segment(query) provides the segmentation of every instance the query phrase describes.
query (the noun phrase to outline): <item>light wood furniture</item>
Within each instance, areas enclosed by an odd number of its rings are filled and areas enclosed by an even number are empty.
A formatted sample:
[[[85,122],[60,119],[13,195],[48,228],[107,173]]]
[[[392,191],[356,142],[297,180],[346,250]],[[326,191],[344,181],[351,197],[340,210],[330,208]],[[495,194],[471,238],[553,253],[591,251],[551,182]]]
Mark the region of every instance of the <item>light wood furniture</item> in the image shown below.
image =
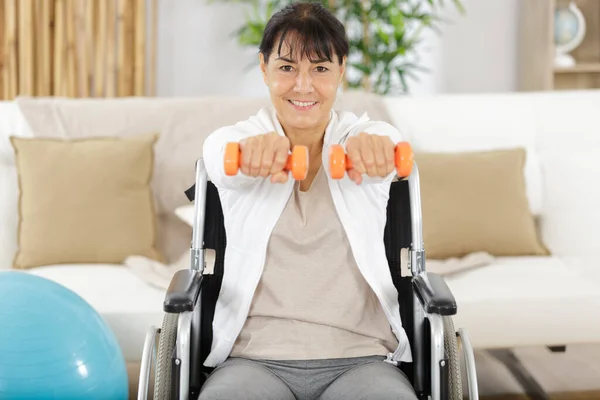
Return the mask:
[[[0,0],[0,100],[10,100],[20,95],[38,96],[94,97],[139,96],[155,96],[155,74],[157,6],[156,0]]]
[[[559,68],[554,66],[554,11],[557,5],[568,4],[569,0],[524,0],[519,2],[520,11],[519,16],[519,89],[523,91],[581,89],[600,88],[600,0],[575,0],[576,4],[583,14],[586,21],[587,28],[585,38],[579,47],[570,53],[575,59],[577,64],[573,67]]]

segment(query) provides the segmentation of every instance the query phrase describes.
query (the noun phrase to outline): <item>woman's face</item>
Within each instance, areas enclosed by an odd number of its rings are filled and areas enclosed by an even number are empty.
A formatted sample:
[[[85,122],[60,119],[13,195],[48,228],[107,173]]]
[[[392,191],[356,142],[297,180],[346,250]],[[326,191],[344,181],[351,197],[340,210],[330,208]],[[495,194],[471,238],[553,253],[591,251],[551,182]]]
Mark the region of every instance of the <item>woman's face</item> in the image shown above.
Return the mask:
[[[277,48],[272,52],[267,63],[261,53],[260,56],[261,68],[265,82],[269,88],[271,100],[277,112],[278,117],[284,129],[289,128],[299,130],[319,129],[328,124],[331,110],[335,101],[338,88],[342,80],[345,67],[345,57],[341,66],[338,61],[337,56],[333,53],[332,62],[324,60],[293,59],[289,58],[290,50],[288,46],[284,41],[281,50],[281,57],[277,53]],[[300,52],[294,50],[295,59]]]

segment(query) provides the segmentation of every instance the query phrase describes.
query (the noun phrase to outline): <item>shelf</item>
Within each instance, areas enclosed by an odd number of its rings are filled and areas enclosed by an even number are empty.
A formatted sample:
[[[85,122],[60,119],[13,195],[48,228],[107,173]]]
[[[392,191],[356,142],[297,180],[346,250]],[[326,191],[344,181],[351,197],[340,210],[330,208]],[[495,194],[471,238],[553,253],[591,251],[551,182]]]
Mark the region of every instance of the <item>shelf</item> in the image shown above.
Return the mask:
[[[519,90],[523,91],[596,89],[600,88],[600,0],[525,0],[517,1],[519,5],[519,73]],[[554,25],[555,11],[557,7],[569,4],[574,1],[586,19],[586,31],[585,36],[577,48],[568,53],[575,59],[577,64],[571,67],[558,67],[554,65],[556,54],[556,48],[554,42]]]
[[[557,73],[567,74],[582,73],[600,73],[600,63],[581,63],[571,67],[554,67],[554,72]]]

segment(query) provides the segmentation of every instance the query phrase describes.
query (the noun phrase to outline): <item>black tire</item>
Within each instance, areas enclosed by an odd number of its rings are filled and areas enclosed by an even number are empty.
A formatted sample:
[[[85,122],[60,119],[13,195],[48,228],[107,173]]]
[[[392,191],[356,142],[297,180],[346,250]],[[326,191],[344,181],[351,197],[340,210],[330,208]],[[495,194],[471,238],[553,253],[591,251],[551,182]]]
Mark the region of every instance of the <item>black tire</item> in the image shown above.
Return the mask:
[[[443,316],[444,340],[444,345],[446,356],[449,362],[448,369],[448,386],[449,400],[463,400],[462,379],[460,367],[460,362],[457,337],[452,318],[449,316]]]
[[[171,400],[172,372],[172,362],[171,357],[176,344],[177,334],[177,327],[179,314],[165,313],[163,320],[162,327],[159,334],[158,346],[156,360],[154,391],[154,400]]]

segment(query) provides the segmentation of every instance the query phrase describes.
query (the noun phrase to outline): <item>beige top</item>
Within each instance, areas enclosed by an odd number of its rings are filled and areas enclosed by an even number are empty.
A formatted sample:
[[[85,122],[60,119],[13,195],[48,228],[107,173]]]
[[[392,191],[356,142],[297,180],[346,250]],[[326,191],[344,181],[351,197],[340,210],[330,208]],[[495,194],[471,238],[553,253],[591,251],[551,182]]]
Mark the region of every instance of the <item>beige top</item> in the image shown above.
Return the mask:
[[[358,269],[349,243],[335,209],[330,192],[326,175],[321,167],[308,191],[300,191],[297,183],[279,220],[274,229],[268,246],[264,271],[255,293],[246,322],[231,352],[231,356],[259,359],[287,360],[356,357],[371,355],[384,355],[395,350],[398,344],[377,298]]]

